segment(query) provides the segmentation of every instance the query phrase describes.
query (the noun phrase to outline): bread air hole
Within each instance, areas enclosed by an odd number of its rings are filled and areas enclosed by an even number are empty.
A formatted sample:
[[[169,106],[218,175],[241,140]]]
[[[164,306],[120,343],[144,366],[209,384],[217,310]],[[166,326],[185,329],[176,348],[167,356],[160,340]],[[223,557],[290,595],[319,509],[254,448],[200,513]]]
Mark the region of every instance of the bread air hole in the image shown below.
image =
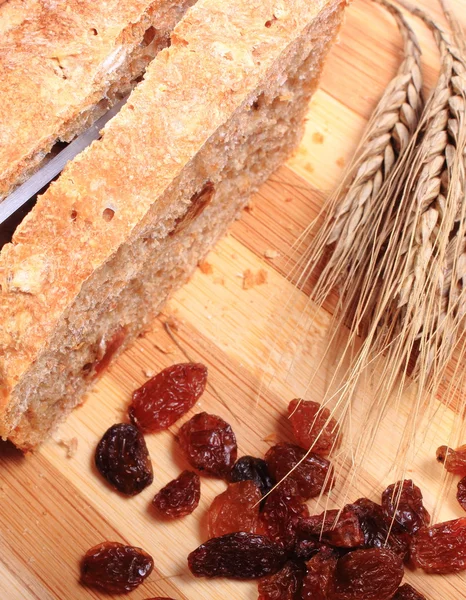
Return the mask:
[[[113,219],[115,212],[114,210],[110,208],[105,208],[102,214],[102,218],[107,222],[109,222]]]
[[[98,33],[97,29],[93,28],[91,28],[90,31],[92,35],[97,36],[98,34]]]
[[[72,209],[70,213],[70,218],[72,221],[76,221],[78,214],[78,212],[74,209]]]

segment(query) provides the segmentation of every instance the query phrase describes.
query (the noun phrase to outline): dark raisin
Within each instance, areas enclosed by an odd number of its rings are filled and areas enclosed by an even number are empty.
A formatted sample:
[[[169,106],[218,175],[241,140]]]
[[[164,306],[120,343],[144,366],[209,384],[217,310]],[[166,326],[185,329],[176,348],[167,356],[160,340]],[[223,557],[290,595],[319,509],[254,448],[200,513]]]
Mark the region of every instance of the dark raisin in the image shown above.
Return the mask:
[[[464,510],[466,510],[466,477],[464,477],[458,482],[457,487],[457,499],[459,503]]]
[[[166,429],[192,408],[205,389],[207,378],[207,369],[203,364],[189,363],[182,363],[173,365],[165,369],[149,380],[134,392],[129,410],[130,420],[145,433],[151,433]]]
[[[225,535],[208,541],[189,554],[188,559],[188,564],[191,571],[196,577],[226,577],[236,579],[254,579],[275,573],[281,569],[286,559],[286,554],[282,546],[264,536],[242,532]]]
[[[295,481],[300,494],[305,500],[317,496],[323,491],[327,491],[332,487],[333,481],[333,470],[329,461],[315,454],[309,453],[306,457],[306,451],[295,445],[283,443],[274,446],[269,449],[265,458],[271,474],[278,482],[285,478]]]
[[[413,536],[411,548],[411,554],[414,565],[428,573],[446,574],[466,570],[466,517],[458,519],[436,524],[434,526],[422,528]]]
[[[333,600],[388,600],[392,598],[401,582],[404,573],[403,564],[401,558],[389,550],[380,548],[372,548],[353,551],[338,559],[334,575],[330,580],[328,599]]]
[[[342,511],[336,510],[329,510],[324,513],[304,519],[299,523],[298,530],[298,535],[301,540],[309,538],[325,542],[328,545],[345,548],[352,548],[364,545],[365,538],[357,514],[351,506],[346,506]]]
[[[409,556],[410,535],[405,532],[401,532],[396,523],[393,524],[387,520],[381,506],[364,497],[349,506],[356,512],[364,535],[364,546],[368,548],[382,548],[387,547],[406,561]]]
[[[245,481],[244,482],[232,483],[228,486],[227,490],[216,497],[213,501],[208,512],[208,538],[219,537],[228,533],[232,533],[242,531],[252,533],[258,533],[259,519],[259,505],[262,496],[259,489],[253,481]]]
[[[262,495],[267,494],[275,484],[275,481],[270,474],[266,462],[262,459],[251,456],[243,456],[237,460],[230,473],[230,481],[235,482],[251,480],[260,488]]]
[[[444,465],[444,468],[449,472],[461,475],[462,476],[466,476],[466,445],[458,447],[456,450],[446,446],[440,446],[437,450],[437,460]]]
[[[95,453],[95,465],[104,478],[116,489],[120,492],[127,495],[136,495],[153,482],[153,473],[151,461],[143,435],[133,424],[116,424],[109,428],[98,444]]]
[[[317,454],[326,455],[339,444],[339,427],[336,421],[331,415],[328,409],[315,402],[298,399],[293,399],[288,406],[289,419],[293,428],[294,436],[298,444],[306,450],[310,449]]]
[[[282,543],[287,548],[292,548],[296,542],[297,536],[297,528],[301,519],[309,516],[309,511],[307,506],[303,501],[299,494],[295,483],[290,480],[285,480],[267,496],[261,516],[265,531],[270,538],[278,543]]]
[[[328,594],[330,583],[333,578],[337,563],[337,556],[333,551],[328,548],[322,548],[313,558],[306,563],[307,568],[307,572],[303,582],[303,587],[301,596],[302,600],[328,600]]]
[[[187,470],[178,475],[180,476],[170,482],[157,493],[152,502],[155,508],[164,516],[170,518],[179,518],[190,514],[197,508],[200,498],[200,477],[195,473]]]
[[[323,548],[329,548],[329,546],[323,542],[320,541],[316,538],[312,538],[304,534],[302,538],[298,526],[296,534],[296,539],[295,544],[293,548],[293,553],[298,559],[306,561],[310,560],[314,556]]]
[[[104,542],[87,550],[81,565],[81,582],[87,586],[96,587],[108,593],[125,593],[134,589],[144,581],[152,571],[154,565],[152,557],[141,549],[115,542]]]
[[[305,573],[304,564],[290,561],[277,573],[264,578],[259,582],[258,589],[259,595],[258,600],[301,600],[301,593],[303,578]]]
[[[228,476],[237,456],[237,446],[235,436],[229,424],[217,416],[202,412],[194,416],[181,427],[179,434],[179,443],[187,459],[191,465],[201,471],[205,471],[210,474],[222,477]]]
[[[399,587],[392,600],[426,600],[426,597],[417,591],[411,586],[409,584],[405,584]]]
[[[405,480],[391,485],[382,493],[382,507],[385,516],[389,522],[394,518],[395,522],[404,530],[410,534],[414,533],[424,526],[428,526],[430,522],[430,516],[423,504],[423,499],[421,491],[411,480]]]

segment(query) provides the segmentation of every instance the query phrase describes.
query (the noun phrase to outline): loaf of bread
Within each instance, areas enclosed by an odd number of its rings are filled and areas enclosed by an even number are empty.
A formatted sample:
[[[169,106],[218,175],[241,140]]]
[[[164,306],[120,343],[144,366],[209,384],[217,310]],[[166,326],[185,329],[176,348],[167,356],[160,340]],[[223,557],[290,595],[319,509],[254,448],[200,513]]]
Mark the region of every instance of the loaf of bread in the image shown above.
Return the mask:
[[[194,0],[108,0],[104,2],[89,0],[62,0],[55,2],[48,0],[9,0],[0,6],[0,201],[37,169],[57,142],[68,141],[84,130],[108,108],[128,93],[143,74],[147,65],[160,50],[168,45],[171,31]]]
[[[69,164],[55,183],[41,196],[0,255],[0,434],[25,450],[34,448],[77,404],[103,370],[149,324],[173,290],[186,281],[197,264],[247,203],[250,194],[287,158],[300,141],[309,100],[317,84],[325,56],[338,31],[347,0],[198,0],[174,29],[169,47],[161,51],[148,67],[143,81],[136,87],[123,109],[106,127],[101,138]]]

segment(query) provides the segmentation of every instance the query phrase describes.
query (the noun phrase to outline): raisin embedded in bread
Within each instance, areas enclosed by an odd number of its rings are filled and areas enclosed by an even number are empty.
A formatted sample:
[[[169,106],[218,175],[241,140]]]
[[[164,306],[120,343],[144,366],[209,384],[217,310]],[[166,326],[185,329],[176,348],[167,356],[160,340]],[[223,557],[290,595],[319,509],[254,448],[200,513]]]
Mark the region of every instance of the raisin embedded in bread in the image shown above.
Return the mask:
[[[0,321],[7,325],[0,330],[1,434],[23,449],[31,449],[46,437],[52,427],[72,410],[106,365],[123,350],[160,310],[169,295],[189,277],[194,268],[246,204],[252,192],[288,157],[300,140],[309,99],[316,86],[326,54],[337,33],[346,1],[340,0],[231,0],[199,0],[173,31],[171,47],[161,51],[148,68],[144,81],[138,85],[120,114],[108,124],[101,139],[76,158],[41,198],[0,254]]]

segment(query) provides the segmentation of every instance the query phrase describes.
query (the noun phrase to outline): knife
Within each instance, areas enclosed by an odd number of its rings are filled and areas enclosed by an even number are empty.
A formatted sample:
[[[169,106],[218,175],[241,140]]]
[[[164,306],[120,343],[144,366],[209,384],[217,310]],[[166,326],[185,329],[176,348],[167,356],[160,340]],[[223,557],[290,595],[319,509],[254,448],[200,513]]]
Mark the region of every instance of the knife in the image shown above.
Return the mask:
[[[125,103],[128,97],[126,96],[92,124],[89,128],[75,139],[56,155],[26,181],[17,188],[2,202],[0,202],[0,227],[15,213],[20,210],[23,206],[59,174],[68,162],[74,158],[93,142],[101,137],[101,131],[105,124],[117,114]]]

